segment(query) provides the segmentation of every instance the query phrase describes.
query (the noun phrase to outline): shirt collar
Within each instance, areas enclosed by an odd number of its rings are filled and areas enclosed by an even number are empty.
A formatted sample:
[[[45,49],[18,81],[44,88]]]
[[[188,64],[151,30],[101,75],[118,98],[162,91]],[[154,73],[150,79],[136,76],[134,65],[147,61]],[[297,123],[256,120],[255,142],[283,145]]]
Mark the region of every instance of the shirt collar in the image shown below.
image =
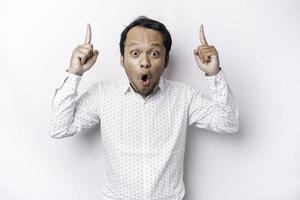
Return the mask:
[[[134,90],[133,89],[130,84],[130,82],[127,76],[126,75],[123,79],[123,81],[121,86],[121,90],[122,94],[124,94],[130,90]],[[163,80],[162,75],[159,80],[159,82],[155,89],[154,90],[154,91],[159,88],[163,93],[164,91],[164,78]]]

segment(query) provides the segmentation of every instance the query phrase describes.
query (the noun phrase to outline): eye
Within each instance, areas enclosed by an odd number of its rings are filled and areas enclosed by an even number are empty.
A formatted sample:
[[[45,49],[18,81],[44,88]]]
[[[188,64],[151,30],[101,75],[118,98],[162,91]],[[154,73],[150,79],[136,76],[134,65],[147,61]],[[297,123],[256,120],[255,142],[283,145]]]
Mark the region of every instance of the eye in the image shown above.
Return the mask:
[[[134,50],[130,52],[132,56],[133,55],[135,57],[137,57],[139,55],[138,51]]]
[[[158,57],[159,56],[159,52],[157,51],[152,51],[151,54],[153,57]]]

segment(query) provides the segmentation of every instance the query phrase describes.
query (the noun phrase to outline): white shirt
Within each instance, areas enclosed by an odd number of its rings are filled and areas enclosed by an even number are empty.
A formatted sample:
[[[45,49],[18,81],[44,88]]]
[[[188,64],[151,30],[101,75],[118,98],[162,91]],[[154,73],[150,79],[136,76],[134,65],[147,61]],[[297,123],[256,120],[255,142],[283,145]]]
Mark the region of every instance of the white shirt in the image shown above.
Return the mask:
[[[69,73],[61,87],[56,89],[52,103],[52,116],[50,126],[50,136],[54,138],[62,138],[74,135],[84,129],[100,123],[101,134],[105,161],[105,182],[102,192],[102,200],[182,200],[185,194],[185,186],[183,180],[184,157],[187,127],[192,124],[197,127],[211,130],[221,133],[236,133],[239,126],[238,109],[231,91],[228,85],[223,70],[214,76],[205,76],[209,87],[212,100],[206,99],[201,93],[196,91],[189,85],[178,81],[166,80],[161,77],[159,83],[152,94],[145,99],[133,90],[130,85],[127,77],[119,79],[103,80],[96,82],[83,94],[77,99],[77,90],[81,77]]]

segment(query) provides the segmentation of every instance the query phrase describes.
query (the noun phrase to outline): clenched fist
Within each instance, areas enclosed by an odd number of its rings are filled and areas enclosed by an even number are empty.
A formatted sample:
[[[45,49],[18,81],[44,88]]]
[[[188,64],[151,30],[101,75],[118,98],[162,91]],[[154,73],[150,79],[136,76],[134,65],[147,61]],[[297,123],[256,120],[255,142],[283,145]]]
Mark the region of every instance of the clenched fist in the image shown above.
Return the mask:
[[[215,75],[220,71],[219,62],[218,53],[215,47],[208,44],[205,37],[203,27],[203,25],[201,25],[200,28],[200,35],[199,33],[201,45],[196,49],[194,51],[195,58],[198,65],[201,70],[205,72],[205,75],[210,76]]]
[[[91,43],[91,28],[89,23],[87,27],[86,35],[84,44],[77,46],[73,51],[71,59],[69,68],[67,71],[73,74],[77,75],[81,75],[92,67],[96,61],[99,53],[98,50],[93,50],[93,46]]]

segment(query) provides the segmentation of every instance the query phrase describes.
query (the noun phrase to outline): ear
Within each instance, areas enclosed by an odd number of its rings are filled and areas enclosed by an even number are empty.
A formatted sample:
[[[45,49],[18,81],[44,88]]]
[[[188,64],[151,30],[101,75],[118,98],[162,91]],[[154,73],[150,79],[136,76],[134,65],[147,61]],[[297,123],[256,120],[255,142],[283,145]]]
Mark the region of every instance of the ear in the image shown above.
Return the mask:
[[[124,58],[121,54],[120,59],[120,63],[123,68],[124,68]]]
[[[165,62],[164,68],[167,68],[169,61],[169,56],[167,56]]]

